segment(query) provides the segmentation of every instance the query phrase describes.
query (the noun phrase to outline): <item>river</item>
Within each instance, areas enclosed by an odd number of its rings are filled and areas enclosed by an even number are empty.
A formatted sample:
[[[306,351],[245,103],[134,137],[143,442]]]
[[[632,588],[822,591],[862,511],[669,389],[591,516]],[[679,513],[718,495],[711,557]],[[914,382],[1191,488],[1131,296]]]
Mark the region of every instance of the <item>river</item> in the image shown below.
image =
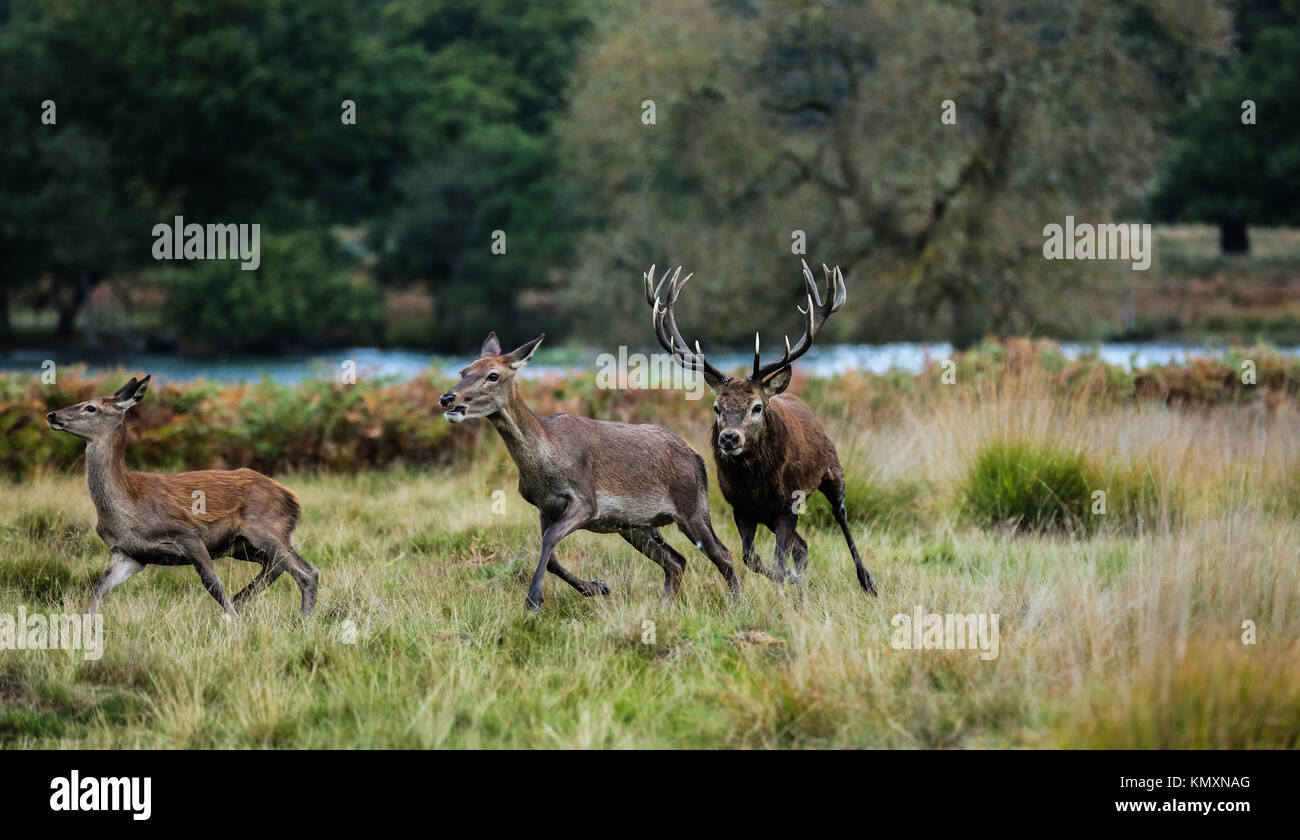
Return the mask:
[[[83,363],[92,371],[121,369],[131,373],[152,373],[156,380],[184,381],[203,378],[219,381],[255,381],[265,377],[284,384],[293,384],[308,378],[336,376],[348,360],[354,362],[359,377],[381,377],[403,380],[414,378],[436,366],[448,379],[471,360],[469,356],[453,357],[432,355],[422,351],[357,347],[328,352],[261,357],[195,357],[142,353],[129,353],[91,357],[62,354],[45,350],[16,350],[0,353],[0,370],[39,373],[46,359],[60,367]],[[927,360],[942,360],[951,357],[953,347],[945,343],[896,343],[880,345],[850,344],[815,346],[798,363],[800,370],[811,375],[828,375],[855,369],[881,373],[891,370],[919,372]],[[1061,343],[1061,350],[1069,358],[1096,351],[1105,362],[1131,369],[1182,361],[1192,357],[1214,357],[1223,355],[1224,347],[1156,342],[1127,343]],[[595,371],[600,350],[561,347],[557,350],[543,349],[524,372],[529,378],[575,370]],[[709,359],[725,370],[748,368],[753,355],[742,352],[721,352]],[[1300,355],[1300,347],[1282,347],[1277,351],[1290,356]],[[630,348],[629,353],[659,351],[656,347]]]

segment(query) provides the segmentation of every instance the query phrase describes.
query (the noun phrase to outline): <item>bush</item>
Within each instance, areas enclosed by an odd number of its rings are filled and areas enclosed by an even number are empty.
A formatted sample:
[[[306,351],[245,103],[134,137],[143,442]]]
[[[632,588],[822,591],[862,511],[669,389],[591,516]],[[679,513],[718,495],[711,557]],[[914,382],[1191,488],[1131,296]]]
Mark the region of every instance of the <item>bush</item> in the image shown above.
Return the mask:
[[[1091,485],[1087,463],[1082,453],[1049,445],[1017,441],[998,441],[981,449],[968,473],[962,496],[965,508],[978,523],[987,526],[1009,525],[1020,530],[1047,531],[1061,530],[1073,532],[1087,529],[1091,497]]]
[[[916,484],[906,483],[885,484],[871,479],[846,477],[846,516],[851,524],[868,524],[884,528],[904,528],[915,525],[919,521],[918,502],[921,490]],[[800,517],[800,524],[815,528],[838,529],[828,501],[818,493],[817,498],[807,500],[806,513]]]
[[[265,351],[369,341],[378,336],[382,323],[382,295],[372,281],[349,277],[350,262],[339,243],[326,233],[307,232],[286,234],[265,234],[261,236],[261,265],[257,270],[243,271],[237,260],[208,260],[189,268],[164,272],[160,281],[170,289],[164,311],[169,322],[178,329],[183,345],[228,351]]]
[[[1181,517],[1183,509],[1183,498],[1178,489],[1164,480],[1152,465],[1139,462],[1113,468],[1099,489],[1106,490],[1106,513],[1103,524],[1109,524],[1129,533],[1142,533],[1163,525],[1175,525]]]

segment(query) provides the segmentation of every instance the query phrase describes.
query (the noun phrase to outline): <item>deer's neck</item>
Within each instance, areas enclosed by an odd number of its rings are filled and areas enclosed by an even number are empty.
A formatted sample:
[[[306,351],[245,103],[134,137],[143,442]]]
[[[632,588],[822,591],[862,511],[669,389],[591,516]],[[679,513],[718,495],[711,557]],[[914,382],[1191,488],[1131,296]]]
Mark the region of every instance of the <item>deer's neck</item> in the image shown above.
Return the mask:
[[[86,451],[87,482],[93,502],[99,515],[111,517],[129,504],[131,483],[125,462],[125,423],[113,431],[110,437],[89,441]]]
[[[541,472],[548,442],[541,422],[522,400],[515,389],[511,396],[511,400],[500,410],[492,414],[488,418],[500,435],[522,475],[531,475]]]

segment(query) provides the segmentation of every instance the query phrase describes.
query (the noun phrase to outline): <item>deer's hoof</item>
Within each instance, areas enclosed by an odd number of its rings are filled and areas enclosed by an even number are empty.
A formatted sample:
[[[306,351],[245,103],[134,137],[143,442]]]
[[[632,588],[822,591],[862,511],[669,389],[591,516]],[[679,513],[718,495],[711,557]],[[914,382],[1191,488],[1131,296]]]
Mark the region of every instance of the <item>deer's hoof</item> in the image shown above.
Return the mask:
[[[526,607],[529,612],[534,613],[540,612],[543,601],[543,597],[539,596],[535,598],[530,594],[526,599]]]
[[[598,579],[594,579],[588,582],[591,584],[591,589],[586,593],[588,596],[601,595],[610,595],[610,590],[608,586]]]

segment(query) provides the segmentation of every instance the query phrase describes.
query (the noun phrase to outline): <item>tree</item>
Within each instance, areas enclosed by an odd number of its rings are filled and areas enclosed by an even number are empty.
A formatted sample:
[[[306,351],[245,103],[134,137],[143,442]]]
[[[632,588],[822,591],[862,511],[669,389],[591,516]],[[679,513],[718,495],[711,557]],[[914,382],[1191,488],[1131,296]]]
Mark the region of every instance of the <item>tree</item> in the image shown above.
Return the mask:
[[[805,232],[810,260],[839,263],[850,281],[849,304],[831,331],[841,338],[948,338],[964,346],[991,332],[1070,328],[1095,292],[1119,281],[1114,265],[1043,262],[1043,226],[1068,215],[1105,221],[1140,208],[1159,143],[1158,127],[1182,93],[1160,85],[1165,75],[1223,47],[1226,17],[1217,3],[1103,2],[1086,5],[992,0],[914,3],[753,2],[624,3],[603,19],[577,74],[571,119],[565,127],[566,154],[595,214],[592,233],[579,242],[581,260],[568,299],[593,331],[636,317],[638,275],[650,264],[687,264],[701,276],[692,304],[683,314],[704,338],[738,345],[754,327],[796,332],[799,256],[791,253],[792,232]],[[648,126],[639,119],[644,99],[654,99],[657,122]],[[947,101],[955,108],[955,124],[940,121]]]
[[[404,87],[417,86],[418,102],[411,105],[404,130],[412,139],[411,161],[394,180],[398,193],[391,216],[375,228],[372,240],[381,281],[395,285],[423,282],[434,297],[438,312],[432,343],[459,348],[518,316],[520,292],[547,285],[550,265],[565,258],[576,224],[557,171],[559,163],[551,125],[562,109],[567,78],[588,23],[587,3],[576,0],[521,6],[508,0],[441,0],[435,3],[387,3],[381,16],[391,38],[402,44],[416,44],[422,53],[409,59]]]
[[[1249,252],[1248,224],[1275,225],[1300,223],[1300,206],[1294,198],[1300,193],[1300,65],[1300,2],[1296,0],[1239,0],[1234,4],[1236,40],[1240,56],[1204,95],[1186,109],[1178,123],[1176,134],[1152,202],[1154,211],[1162,220],[1216,223],[1220,228],[1221,251],[1228,254]]]

